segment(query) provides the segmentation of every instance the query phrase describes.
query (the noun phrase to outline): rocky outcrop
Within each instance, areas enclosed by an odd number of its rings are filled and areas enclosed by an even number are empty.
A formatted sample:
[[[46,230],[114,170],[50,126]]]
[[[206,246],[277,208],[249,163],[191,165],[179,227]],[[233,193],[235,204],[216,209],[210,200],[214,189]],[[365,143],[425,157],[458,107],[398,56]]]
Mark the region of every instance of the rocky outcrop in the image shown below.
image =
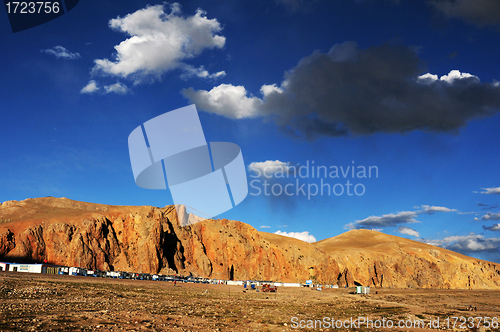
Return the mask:
[[[274,234],[259,232],[251,226],[238,221],[222,220],[208,220],[181,228],[174,206],[159,208],[151,207],[110,206],[72,201],[67,198],[43,198],[4,202],[0,207],[0,220],[8,220],[0,224],[0,260],[41,262],[46,261],[54,264],[108,270],[190,275],[224,279],[252,279],[291,282],[303,282],[309,278],[319,282],[343,286],[363,285],[379,287],[458,288],[500,288],[500,267],[496,264],[471,258],[440,248],[377,232],[361,230],[348,232],[339,236],[312,244]]]
[[[0,232],[0,257],[4,256],[8,253],[13,249],[15,248],[14,235],[9,229],[5,229],[1,234]]]

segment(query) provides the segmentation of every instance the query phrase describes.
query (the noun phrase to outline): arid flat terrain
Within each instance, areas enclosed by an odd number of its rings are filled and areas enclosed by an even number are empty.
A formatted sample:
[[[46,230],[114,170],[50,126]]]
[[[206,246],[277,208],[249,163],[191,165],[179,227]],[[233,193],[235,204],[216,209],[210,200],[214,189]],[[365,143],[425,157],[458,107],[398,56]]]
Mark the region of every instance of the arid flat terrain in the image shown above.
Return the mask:
[[[321,331],[333,330],[325,327],[307,328],[308,320],[321,320],[325,317],[343,321],[360,317],[387,323],[390,319],[396,326],[400,320],[406,322],[423,321],[427,325],[423,328],[393,326],[392,331],[430,331],[429,322],[439,320],[441,330],[472,331],[496,330],[486,327],[476,319],[472,329],[472,318],[460,328],[460,319],[453,330],[454,317],[500,317],[500,291],[477,290],[405,289],[372,288],[370,295],[350,294],[354,289],[325,289],[321,291],[305,288],[279,288],[277,293],[267,293],[245,290],[242,286],[195,284],[178,284],[174,286],[171,282],[110,279],[99,278],[0,272],[0,331],[225,331]],[[364,325],[356,329],[360,331],[388,330],[383,328],[368,328]],[[475,307],[478,311],[468,311],[469,306]],[[350,328],[340,328],[336,330],[353,330]]]

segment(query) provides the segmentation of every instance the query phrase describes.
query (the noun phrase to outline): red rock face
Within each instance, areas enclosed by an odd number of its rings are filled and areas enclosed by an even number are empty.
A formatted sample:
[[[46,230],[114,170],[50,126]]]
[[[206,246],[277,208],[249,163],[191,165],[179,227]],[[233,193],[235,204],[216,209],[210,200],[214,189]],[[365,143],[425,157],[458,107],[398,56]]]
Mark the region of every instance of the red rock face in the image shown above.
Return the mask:
[[[310,278],[319,283],[336,284],[340,287],[357,285],[384,287],[495,288],[500,287],[500,269],[497,264],[482,261],[413,241],[370,231],[353,231],[313,244],[273,234],[261,232],[243,222],[224,220],[208,220],[180,228],[174,206],[162,208],[148,207],[107,206],[54,198],[38,198],[18,202],[14,201],[2,203],[0,210],[0,260],[42,262],[46,260],[50,263],[67,266],[77,266],[94,269],[136,272],[191,275],[222,279],[279,281],[286,282],[303,282]]]

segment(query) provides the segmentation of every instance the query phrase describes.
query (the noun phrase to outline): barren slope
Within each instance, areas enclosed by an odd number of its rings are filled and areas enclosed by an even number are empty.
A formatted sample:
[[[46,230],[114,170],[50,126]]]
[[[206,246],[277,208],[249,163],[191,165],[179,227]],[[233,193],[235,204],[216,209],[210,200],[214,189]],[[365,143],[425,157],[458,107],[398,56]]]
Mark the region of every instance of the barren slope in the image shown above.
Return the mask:
[[[500,268],[497,264],[469,257],[455,252],[416,241],[369,230],[352,230],[341,235],[314,243],[315,247],[326,253],[338,263],[341,270],[348,270],[347,275],[351,274],[354,281],[364,284],[371,284],[392,287],[402,287],[406,283],[407,287],[472,288],[483,288],[498,287]]]
[[[174,206],[159,208],[147,206],[115,206],[78,202],[63,198],[46,197],[19,201],[8,201],[0,205],[0,260],[41,262],[45,260],[53,264],[112,270],[158,273],[175,273],[225,279],[251,279],[293,282],[304,282],[307,278],[323,283],[351,286],[357,284],[380,287],[457,288],[500,288],[500,269],[498,265],[465,256],[440,248],[374,231],[356,230],[312,244],[279,235],[261,232],[242,222],[226,220],[207,220],[190,226],[180,227]]]

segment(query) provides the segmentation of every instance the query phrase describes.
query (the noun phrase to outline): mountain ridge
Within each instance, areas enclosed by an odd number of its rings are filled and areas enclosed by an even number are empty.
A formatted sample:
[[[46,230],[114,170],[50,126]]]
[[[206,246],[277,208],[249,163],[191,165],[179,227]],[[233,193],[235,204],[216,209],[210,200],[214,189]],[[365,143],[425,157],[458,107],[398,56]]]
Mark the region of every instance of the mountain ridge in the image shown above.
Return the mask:
[[[208,220],[181,228],[173,205],[160,208],[148,206],[117,206],[75,201],[65,198],[44,197],[17,201],[8,201],[0,204],[0,260],[48,261],[59,265],[78,266],[96,269],[192,275],[223,279],[249,279],[291,282],[303,282],[309,278],[323,284],[336,284],[341,287],[359,284],[374,287],[457,288],[500,289],[500,265],[470,257],[420,242],[369,230],[352,230],[334,237],[313,243],[309,243],[272,233],[260,232],[251,226],[242,222],[229,220]]]

